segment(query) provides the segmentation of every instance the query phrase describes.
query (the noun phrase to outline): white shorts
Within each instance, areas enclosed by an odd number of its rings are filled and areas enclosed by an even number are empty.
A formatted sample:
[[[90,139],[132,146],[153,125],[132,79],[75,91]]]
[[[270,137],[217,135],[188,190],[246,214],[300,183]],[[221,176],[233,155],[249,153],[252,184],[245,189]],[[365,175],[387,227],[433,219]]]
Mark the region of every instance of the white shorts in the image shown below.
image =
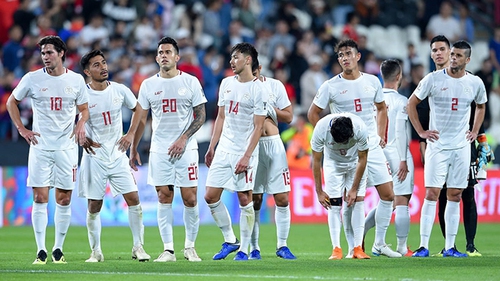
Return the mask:
[[[333,165],[324,165],[323,167],[324,169],[325,191],[329,196],[331,198],[336,198],[343,197],[344,193],[349,191],[352,187],[356,169],[357,161],[355,163],[347,164],[340,164],[336,163]],[[367,178],[367,172],[366,170],[360,182],[358,191],[357,196],[365,196],[366,192]]]
[[[30,146],[28,160],[28,174],[27,185],[33,187],[53,187],[65,190],[74,190],[77,175],[78,159],[78,150],[75,145],[75,149],[61,150],[43,150]]]
[[[197,149],[191,149],[184,152],[180,159],[173,159],[165,153],[150,152],[149,158],[148,179],[148,184],[155,186],[198,187],[198,167],[199,157]]]
[[[397,151],[388,150],[384,149],[384,153],[390,166],[392,174],[393,186],[394,195],[399,195],[397,196],[406,195],[410,195],[413,193],[414,185],[414,165],[413,158],[409,151],[407,153],[407,166],[409,171],[404,181],[400,182],[397,175],[399,169],[400,161]]]
[[[442,150],[434,148],[432,145],[427,145],[425,153],[424,179],[426,187],[442,188],[445,182],[448,188],[458,188],[463,189],[467,188],[470,166],[471,148],[469,144],[461,148],[452,150]]]
[[[381,147],[377,145],[377,147],[372,149],[370,148],[368,152],[367,166],[368,180],[368,186],[377,186],[392,181],[392,176],[389,164],[386,159],[385,155]]]
[[[256,172],[258,163],[258,155],[252,155],[249,161],[250,170],[249,168],[245,173],[235,174],[236,165],[243,155],[228,154],[217,149],[207,175],[206,185],[207,187],[224,188],[232,192],[239,192],[253,190],[254,184],[254,173]]]
[[[109,179],[111,193],[113,197],[117,196],[119,194],[126,194],[131,192],[138,191],[137,186],[129,165],[129,158],[124,154],[119,158],[111,162],[107,162],[103,161],[84,153],[81,161],[79,179],[79,196],[84,197],[88,199],[101,200],[105,197],[107,182]]]
[[[257,172],[255,176],[255,183],[253,191],[254,194],[260,194],[264,193],[271,194],[276,194],[290,191],[290,174],[287,161],[285,148],[279,135],[262,137],[259,141],[259,152]]]

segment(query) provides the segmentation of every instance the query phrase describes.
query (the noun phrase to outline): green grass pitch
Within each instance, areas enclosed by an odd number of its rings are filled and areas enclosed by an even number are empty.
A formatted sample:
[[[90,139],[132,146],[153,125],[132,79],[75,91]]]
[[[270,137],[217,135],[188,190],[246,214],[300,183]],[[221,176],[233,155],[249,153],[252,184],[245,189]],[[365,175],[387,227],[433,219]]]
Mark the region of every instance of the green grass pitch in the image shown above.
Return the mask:
[[[90,255],[86,227],[70,227],[65,243],[64,252],[68,264],[63,265],[50,263],[50,257],[47,265],[32,265],[36,252],[32,227],[0,227],[0,280],[121,280],[232,280],[412,280],[500,280],[500,259],[498,241],[500,230],[500,224],[479,224],[476,245],[483,257],[455,258],[410,258],[390,259],[386,257],[373,257],[369,260],[348,260],[332,261],[327,259],[331,253],[331,246],[327,225],[293,225],[291,229],[288,244],[298,259],[294,261],[278,259],[275,255],[276,238],[274,225],[262,225],[260,242],[262,257],[260,261],[237,262],[232,260],[234,253],[225,260],[217,261],[210,260],[219,249],[222,242],[222,235],[215,225],[201,225],[196,245],[197,251],[203,262],[193,263],[184,260],[182,250],[184,243],[184,227],[174,227],[174,238],[177,262],[171,263],[156,263],[152,262],[163,250],[157,227],[146,227],[145,232],[145,249],[152,258],[150,262],[140,263],[131,259],[132,238],[128,227],[105,227],[102,231],[102,247],[105,258],[105,262],[92,264],[83,262]],[[445,245],[437,224],[433,228],[430,247],[432,254],[437,252]],[[411,228],[409,244],[413,250],[419,247],[419,226],[415,223]],[[465,242],[463,226],[461,224],[457,240],[457,246],[460,251],[465,251]],[[396,239],[393,224],[387,234],[387,243],[392,243],[395,250]],[[50,227],[47,233],[47,246],[50,252],[53,244],[54,228]],[[375,231],[371,229],[366,239],[367,252],[371,255],[370,251]],[[347,249],[344,234],[342,233],[344,256]],[[235,234],[239,233],[238,226],[234,226]]]

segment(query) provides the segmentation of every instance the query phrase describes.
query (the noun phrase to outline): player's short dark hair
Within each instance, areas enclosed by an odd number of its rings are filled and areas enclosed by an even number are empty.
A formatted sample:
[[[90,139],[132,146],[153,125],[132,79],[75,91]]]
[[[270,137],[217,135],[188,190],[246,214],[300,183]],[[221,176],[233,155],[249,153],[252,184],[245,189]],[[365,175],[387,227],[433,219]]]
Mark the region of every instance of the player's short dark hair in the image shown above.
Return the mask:
[[[395,81],[397,75],[401,73],[401,66],[398,60],[394,59],[387,59],[382,62],[380,68],[383,80],[390,81]]]
[[[170,37],[166,36],[162,38],[161,38],[157,45],[157,47],[158,47],[163,44],[171,44],[174,48],[177,54],[179,54],[179,48],[175,39],[174,39]]]
[[[358,49],[358,47],[357,42],[351,39],[345,39],[338,42],[338,43],[335,47],[335,52],[338,53],[341,48],[348,47],[355,48],[357,53]]]
[[[249,43],[243,42],[244,43],[239,43],[235,45],[231,48],[230,52],[231,56],[234,52],[238,51],[243,54],[251,56],[252,60],[252,72],[259,67],[258,55],[257,51],[253,45]]]
[[[434,37],[433,37],[430,42],[430,45],[432,49],[432,44],[436,42],[444,42],[450,49],[450,43],[448,39],[443,35],[438,35]]]
[[[87,69],[89,65],[90,60],[94,57],[98,56],[102,56],[104,60],[105,58],[104,54],[101,50],[95,49],[91,51],[82,56],[82,57],[80,60],[80,65],[82,68],[83,69]]]
[[[66,57],[67,47],[63,40],[58,36],[48,35],[49,36],[42,37],[38,42],[38,46],[41,48],[43,45],[52,44],[58,53],[63,52],[62,60],[64,63]]]
[[[333,119],[332,118],[330,132],[333,137],[334,141],[337,143],[344,143],[354,136],[352,120],[348,117],[344,116],[341,116]]]
[[[466,57],[470,57],[471,55],[471,47],[469,43],[463,40],[460,40],[456,42],[451,46],[454,48],[461,49],[465,50],[465,53]]]

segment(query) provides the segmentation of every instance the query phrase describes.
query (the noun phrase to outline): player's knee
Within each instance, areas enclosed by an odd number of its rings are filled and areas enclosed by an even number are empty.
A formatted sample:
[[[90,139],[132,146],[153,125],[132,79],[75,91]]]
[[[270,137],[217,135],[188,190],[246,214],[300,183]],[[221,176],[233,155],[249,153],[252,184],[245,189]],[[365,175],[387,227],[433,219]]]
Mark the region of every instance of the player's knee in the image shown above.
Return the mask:
[[[287,207],[289,204],[288,193],[279,193],[281,194],[276,194],[274,197],[275,202],[276,206],[283,207]]]
[[[339,197],[335,198],[329,198],[330,204],[332,206],[342,206],[342,197]]]
[[[197,205],[197,201],[196,197],[190,197],[188,198],[183,198],[183,200],[184,206],[189,207],[195,207]]]

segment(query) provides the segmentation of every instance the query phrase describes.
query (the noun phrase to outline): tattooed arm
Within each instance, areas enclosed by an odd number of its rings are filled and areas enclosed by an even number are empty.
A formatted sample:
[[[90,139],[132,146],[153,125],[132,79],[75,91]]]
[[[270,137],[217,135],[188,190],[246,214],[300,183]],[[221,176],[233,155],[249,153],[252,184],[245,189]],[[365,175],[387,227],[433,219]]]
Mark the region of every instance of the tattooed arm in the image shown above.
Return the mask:
[[[198,105],[193,108],[195,118],[186,131],[169,147],[168,154],[172,157],[176,158],[181,156],[185,149],[188,139],[196,133],[204,123],[206,118],[205,106],[202,102],[202,104]]]

